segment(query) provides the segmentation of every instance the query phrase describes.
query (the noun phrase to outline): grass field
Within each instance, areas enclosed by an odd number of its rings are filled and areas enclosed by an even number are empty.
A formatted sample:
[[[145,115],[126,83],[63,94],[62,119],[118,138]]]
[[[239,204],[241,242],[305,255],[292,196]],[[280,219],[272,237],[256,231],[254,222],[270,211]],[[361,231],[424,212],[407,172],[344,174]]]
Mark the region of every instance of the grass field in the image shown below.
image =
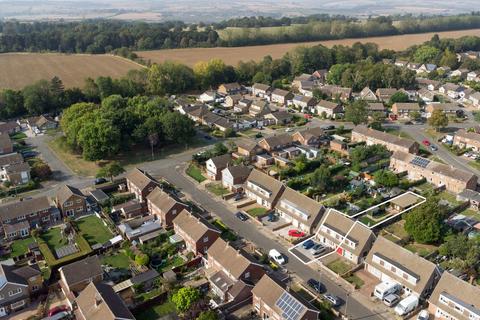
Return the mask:
[[[141,66],[129,60],[109,55],[70,55],[51,53],[9,53],[5,54],[0,54],[0,70],[2,70],[0,78],[0,88],[20,89],[36,81],[43,79],[50,79],[57,75],[61,79],[66,87],[83,87],[84,81],[87,77],[109,76],[116,78],[123,76],[131,69],[139,69]]]
[[[102,244],[108,241],[113,236],[109,229],[106,227],[100,219],[93,215],[77,220],[76,219],[76,224],[83,236],[88,242],[90,245],[97,244],[97,243]]]
[[[141,58],[159,63],[168,60],[178,61],[187,65],[191,66],[200,61],[207,61],[213,58],[220,58],[226,63],[232,65],[237,65],[239,61],[246,61],[251,60],[260,61],[265,55],[270,55],[274,58],[279,58],[296,47],[301,45],[310,46],[321,44],[330,47],[337,45],[345,45],[350,46],[356,42],[372,42],[378,44],[380,49],[404,50],[412,45],[419,44],[429,40],[436,33],[424,33],[422,34],[416,34],[393,36],[335,40],[311,42],[279,44],[257,46],[239,47],[196,48],[144,51],[136,52]],[[438,32],[437,34],[442,38],[457,38],[469,35],[478,35],[480,31],[478,28],[469,30]]]

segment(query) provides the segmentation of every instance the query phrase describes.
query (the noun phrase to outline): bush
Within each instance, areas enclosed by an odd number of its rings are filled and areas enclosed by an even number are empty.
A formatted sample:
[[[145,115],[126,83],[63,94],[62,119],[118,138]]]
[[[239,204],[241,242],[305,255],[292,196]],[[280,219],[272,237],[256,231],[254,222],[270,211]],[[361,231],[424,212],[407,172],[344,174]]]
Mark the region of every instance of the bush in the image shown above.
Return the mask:
[[[143,253],[142,253],[135,255],[135,261],[138,265],[143,266],[147,265],[149,261],[149,256]]]

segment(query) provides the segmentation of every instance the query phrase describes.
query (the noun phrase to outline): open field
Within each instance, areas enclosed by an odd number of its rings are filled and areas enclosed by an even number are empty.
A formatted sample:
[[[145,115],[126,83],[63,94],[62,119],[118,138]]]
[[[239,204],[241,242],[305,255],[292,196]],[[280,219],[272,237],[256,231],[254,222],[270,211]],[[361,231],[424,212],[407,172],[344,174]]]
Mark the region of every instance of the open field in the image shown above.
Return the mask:
[[[347,39],[310,42],[279,44],[257,46],[239,47],[196,48],[144,51],[135,52],[144,59],[159,63],[168,60],[178,61],[187,65],[192,66],[197,62],[202,61],[207,61],[213,58],[221,58],[225,63],[236,66],[239,61],[260,60],[266,55],[270,55],[274,58],[279,58],[296,47],[301,45],[310,46],[321,44],[330,47],[337,45],[345,45],[350,46],[356,42],[372,42],[378,44],[380,49],[384,49],[403,50],[412,45],[420,44],[430,39],[435,33],[431,33],[413,34],[394,36]],[[469,35],[480,35],[480,29],[440,32],[436,33],[442,38],[457,38]]]
[[[141,66],[129,60],[109,55],[70,55],[50,53],[7,53],[5,54],[0,54],[0,88],[20,89],[36,81],[43,79],[50,79],[57,75],[61,79],[66,87],[83,87],[84,81],[87,77],[109,76],[116,78],[123,76],[131,69],[139,69]]]

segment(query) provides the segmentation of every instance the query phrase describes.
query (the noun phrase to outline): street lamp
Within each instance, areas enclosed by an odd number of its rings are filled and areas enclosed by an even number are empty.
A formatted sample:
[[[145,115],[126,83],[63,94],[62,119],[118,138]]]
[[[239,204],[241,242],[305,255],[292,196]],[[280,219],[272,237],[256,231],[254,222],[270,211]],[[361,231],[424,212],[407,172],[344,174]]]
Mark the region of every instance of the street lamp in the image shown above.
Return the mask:
[[[349,298],[351,294],[350,292],[347,292],[346,296],[345,311],[345,315],[347,320],[349,319],[348,312],[348,304]]]

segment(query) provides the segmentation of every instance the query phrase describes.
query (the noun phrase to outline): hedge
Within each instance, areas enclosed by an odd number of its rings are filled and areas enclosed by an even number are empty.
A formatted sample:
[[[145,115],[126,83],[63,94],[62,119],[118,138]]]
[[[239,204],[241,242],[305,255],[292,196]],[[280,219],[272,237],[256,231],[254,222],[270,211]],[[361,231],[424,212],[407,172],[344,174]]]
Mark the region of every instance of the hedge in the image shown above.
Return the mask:
[[[64,263],[77,258],[88,255],[92,250],[90,246],[86,240],[82,236],[77,234],[75,238],[75,241],[80,251],[74,254],[66,256],[60,259],[55,258],[53,253],[48,246],[48,244],[40,237],[36,239],[40,250],[44,257],[49,267],[52,268],[59,265],[64,264]]]

